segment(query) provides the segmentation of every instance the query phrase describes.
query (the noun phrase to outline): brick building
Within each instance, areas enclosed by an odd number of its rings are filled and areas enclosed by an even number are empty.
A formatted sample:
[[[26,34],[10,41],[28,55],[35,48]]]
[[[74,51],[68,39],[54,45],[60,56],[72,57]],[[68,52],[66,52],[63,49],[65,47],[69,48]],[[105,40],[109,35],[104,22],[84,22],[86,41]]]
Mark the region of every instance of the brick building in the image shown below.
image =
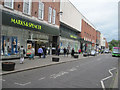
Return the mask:
[[[52,48],[54,48],[58,45],[59,29],[60,24],[59,19],[60,5],[60,1],[58,0],[52,0],[48,2],[45,1],[47,0],[36,0],[34,3],[34,0],[19,0],[19,2],[16,0],[10,0],[7,2],[8,0],[2,0],[4,1],[0,1],[0,5],[2,12],[2,31],[1,29],[2,40],[1,45],[3,54],[2,54],[4,59],[5,51],[5,47],[10,50],[8,51],[10,52],[6,53],[12,57],[13,55],[16,56],[20,47],[20,46],[24,46],[24,47],[27,52],[28,47],[34,46],[36,51],[35,53],[37,56],[37,51],[39,47],[44,45],[45,46],[48,48],[48,52],[51,54],[53,53]],[[12,43],[15,42],[14,44]]]
[[[106,49],[109,48],[108,43],[106,39],[107,38],[104,38],[105,42],[105,47]]]
[[[84,20],[82,18],[82,25],[81,34],[81,38],[83,38],[85,43],[84,46],[85,46],[85,50],[88,49],[92,49],[95,48],[96,40],[96,32],[95,28],[88,23]],[[87,47],[88,47],[89,48],[87,48]]]

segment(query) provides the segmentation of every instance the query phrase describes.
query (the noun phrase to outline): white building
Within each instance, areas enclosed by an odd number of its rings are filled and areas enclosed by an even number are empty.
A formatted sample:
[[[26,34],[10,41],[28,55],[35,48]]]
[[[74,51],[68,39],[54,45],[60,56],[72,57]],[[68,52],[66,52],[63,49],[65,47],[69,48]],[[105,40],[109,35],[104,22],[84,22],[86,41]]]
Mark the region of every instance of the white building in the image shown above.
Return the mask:
[[[105,47],[105,40],[103,34],[101,34],[100,37],[100,43],[101,49],[104,49]]]

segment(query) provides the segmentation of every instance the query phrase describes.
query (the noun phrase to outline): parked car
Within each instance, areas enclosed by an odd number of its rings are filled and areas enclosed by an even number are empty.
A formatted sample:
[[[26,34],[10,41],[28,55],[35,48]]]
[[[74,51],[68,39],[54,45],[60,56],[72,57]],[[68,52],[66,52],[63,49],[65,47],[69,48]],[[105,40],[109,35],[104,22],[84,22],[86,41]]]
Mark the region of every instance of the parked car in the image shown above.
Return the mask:
[[[99,53],[97,50],[96,52],[97,56]]]
[[[105,50],[104,53],[109,53],[109,50]]]
[[[91,51],[91,56],[96,56],[96,51],[94,50]]]

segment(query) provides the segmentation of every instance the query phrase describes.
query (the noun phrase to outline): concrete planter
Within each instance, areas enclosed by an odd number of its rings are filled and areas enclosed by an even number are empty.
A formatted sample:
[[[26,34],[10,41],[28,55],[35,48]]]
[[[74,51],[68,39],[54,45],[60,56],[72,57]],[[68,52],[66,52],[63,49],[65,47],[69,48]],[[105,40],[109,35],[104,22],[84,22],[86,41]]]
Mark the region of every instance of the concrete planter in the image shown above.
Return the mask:
[[[78,58],[79,56],[78,55],[74,55],[74,58]]]
[[[5,71],[13,71],[15,68],[15,63],[13,62],[2,62],[2,70]]]
[[[55,62],[59,62],[59,58],[55,57],[52,57],[52,61]]]

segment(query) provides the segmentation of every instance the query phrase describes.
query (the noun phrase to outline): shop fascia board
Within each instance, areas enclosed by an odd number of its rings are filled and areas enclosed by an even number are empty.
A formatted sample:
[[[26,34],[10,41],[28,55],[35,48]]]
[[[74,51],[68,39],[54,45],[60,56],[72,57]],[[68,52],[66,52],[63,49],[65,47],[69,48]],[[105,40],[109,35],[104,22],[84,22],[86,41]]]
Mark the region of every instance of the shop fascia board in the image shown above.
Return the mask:
[[[37,41],[48,42],[48,40],[44,40],[38,39],[26,39],[32,41]]]
[[[18,16],[23,17],[27,19],[29,19],[33,21],[36,21],[42,24],[44,24],[47,25],[45,24],[52,26],[50,27],[55,27],[59,29],[59,25],[53,24],[51,24],[46,21],[38,19],[37,17],[31,16],[24,14],[20,11],[8,9],[3,7],[3,5],[0,5],[0,9],[4,12],[4,11],[7,12],[18,15]]]
[[[59,27],[54,26],[56,25],[52,25],[42,22],[41,23],[39,19],[39,21],[37,20],[33,20],[33,19],[18,15],[4,10],[2,10],[3,19],[2,22],[3,25],[7,25],[15,27],[23,28],[28,29],[33,31],[37,31],[49,34],[55,36],[53,35],[58,36],[59,36]],[[21,19],[21,20],[25,21],[39,25],[41,25],[42,30],[41,28],[41,30],[31,28],[25,27],[15,24],[11,24],[10,22],[10,18],[12,18],[12,17],[17,19]]]
[[[62,37],[60,37],[60,40],[63,41],[74,42],[78,42],[78,40],[72,40],[68,38]]]

